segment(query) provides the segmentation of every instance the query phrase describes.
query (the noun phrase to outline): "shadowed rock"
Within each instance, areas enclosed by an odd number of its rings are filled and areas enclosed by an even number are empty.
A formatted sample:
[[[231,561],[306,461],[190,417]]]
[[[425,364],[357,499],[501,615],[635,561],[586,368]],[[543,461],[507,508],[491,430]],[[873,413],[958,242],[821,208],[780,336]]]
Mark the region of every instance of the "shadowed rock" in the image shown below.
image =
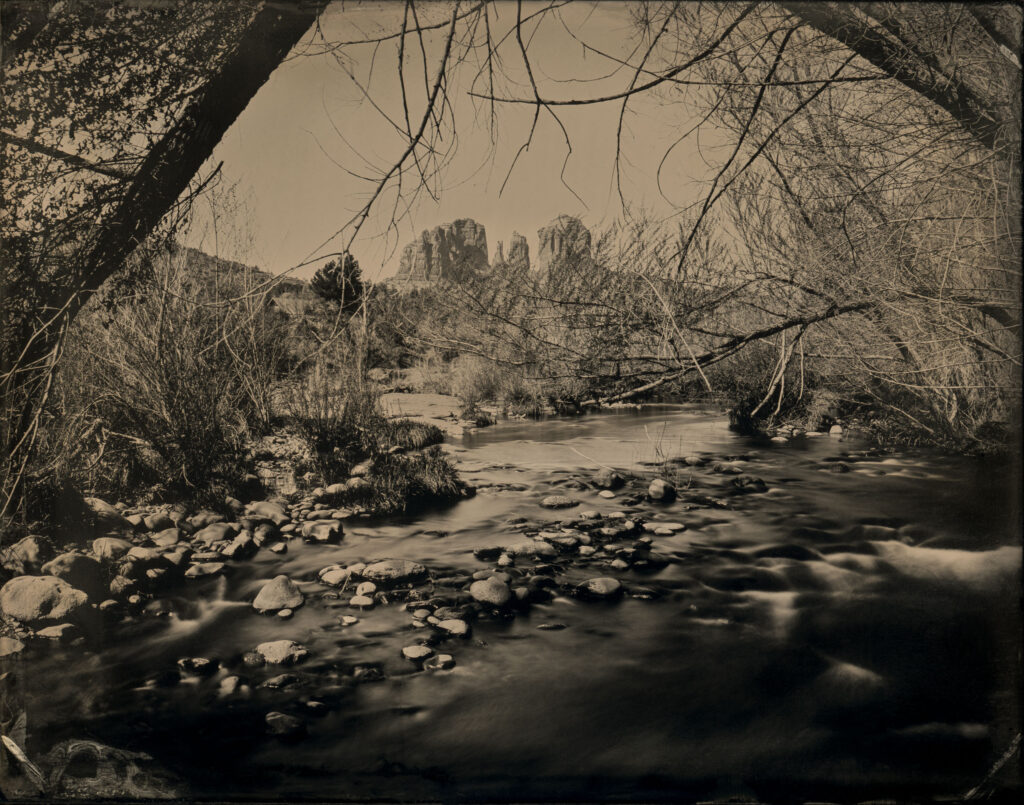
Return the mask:
[[[471,219],[460,219],[423,231],[418,239],[404,247],[394,282],[399,286],[414,287],[446,281],[461,282],[475,275],[486,273],[489,269],[486,235],[484,227]]]

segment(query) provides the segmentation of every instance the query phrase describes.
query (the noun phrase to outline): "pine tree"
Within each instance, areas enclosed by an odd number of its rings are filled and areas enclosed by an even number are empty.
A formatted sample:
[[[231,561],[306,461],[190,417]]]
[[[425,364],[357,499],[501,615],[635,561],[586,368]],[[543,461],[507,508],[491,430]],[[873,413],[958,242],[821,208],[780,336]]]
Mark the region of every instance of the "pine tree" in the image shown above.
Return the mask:
[[[343,311],[350,315],[354,314],[362,303],[364,292],[364,287],[358,262],[351,254],[345,253],[342,258],[330,262],[317,271],[311,282],[311,290],[318,296],[326,300],[337,302],[341,305]]]

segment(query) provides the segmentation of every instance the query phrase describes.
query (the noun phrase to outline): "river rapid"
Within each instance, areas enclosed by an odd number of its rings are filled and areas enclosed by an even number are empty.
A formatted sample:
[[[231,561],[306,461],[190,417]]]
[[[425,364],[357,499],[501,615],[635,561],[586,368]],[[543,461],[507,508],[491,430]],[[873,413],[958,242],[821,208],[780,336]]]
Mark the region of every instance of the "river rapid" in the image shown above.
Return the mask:
[[[691,801],[740,797],[771,801],[956,798],[980,783],[1020,730],[1020,478],[1010,465],[918,452],[876,454],[855,440],[828,437],[761,442],[732,433],[722,412],[668,405],[544,421],[504,423],[463,437],[447,447],[478,495],[448,508],[377,522],[348,521],[340,545],[312,545],[293,538],[285,555],[262,551],[225,578],[196,583],[105,634],[99,650],[60,649],[33,660],[25,681],[30,748],[38,755],[67,739],[85,739],[152,757],[163,773],[138,785],[190,797],[263,800],[498,799]],[[403,658],[400,650],[427,636],[399,600],[361,612],[316,578],[321,567],[387,557],[412,559],[430,568],[438,590],[496,565],[473,552],[520,541],[537,530],[574,532],[582,512],[687,526],[673,533],[644,531],[656,561],[634,561],[636,536],[617,540],[618,548],[547,562],[553,597],[507,618],[480,616],[469,637],[434,641],[456,659],[454,669],[427,671]],[[249,604],[264,583],[282,572],[297,581],[307,601],[289,620],[256,614]],[[259,642],[292,639],[309,649],[310,659],[292,669],[246,667],[240,658]],[[680,497],[670,504],[636,500],[663,460],[702,456],[700,465],[671,464]],[[565,593],[575,584],[600,575],[620,579],[626,594],[616,601],[589,601]],[[301,715],[309,734],[293,743],[265,735],[264,717],[270,710]],[[607,466],[637,479],[608,499],[589,483]],[[222,667],[209,676],[174,674],[179,658],[214,658]],[[553,493],[579,500],[578,507],[554,512],[538,504]],[[229,697],[220,694],[227,675],[244,675],[249,686]],[[998,788],[1020,786],[1016,760],[992,784]],[[283,670],[297,677],[282,688],[260,686]],[[508,571],[514,578],[539,562],[520,557]]]

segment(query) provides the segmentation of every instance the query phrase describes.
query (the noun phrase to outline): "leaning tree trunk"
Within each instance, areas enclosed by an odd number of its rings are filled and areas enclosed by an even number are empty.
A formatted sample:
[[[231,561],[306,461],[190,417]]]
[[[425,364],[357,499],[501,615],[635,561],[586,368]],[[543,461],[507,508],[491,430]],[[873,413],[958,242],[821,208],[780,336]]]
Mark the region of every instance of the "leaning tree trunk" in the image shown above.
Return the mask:
[[[16,285],[3,289],[4,326],[2,402],[7,419],[3,429],[3,467],[0,519],[18,512],[24,500],[24,480],[33,452],[40,413],[45,405],[67,330],[77,313],[108,277],[124,265],[126,259],[146,239],[187,188],[220,139],[280,63],[312,25],[327,0],[264,1],[215,73],[197,90],[177,120],[157,142],[125,185],[110,213],[103,216],[89,234],[83,255],[76,255],[73,273],[60,273],[56,279],[35,285],[31,294]],[[23,273],[27,283],[33,279]]]

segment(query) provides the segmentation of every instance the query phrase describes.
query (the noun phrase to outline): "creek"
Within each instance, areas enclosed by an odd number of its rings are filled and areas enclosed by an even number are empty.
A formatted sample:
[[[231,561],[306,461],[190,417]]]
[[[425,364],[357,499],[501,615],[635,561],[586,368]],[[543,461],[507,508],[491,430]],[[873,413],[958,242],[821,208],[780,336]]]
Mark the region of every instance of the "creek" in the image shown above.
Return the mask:
[[[448,447],[478,494],[451,507],[377,522],[348,521],[340,545],[312,545],[293,538],[285,555],[262,551],[224,578],[190,584],[161,603],[164,615],[136,618],[107,631],[98,650],[59,649],[33,659],[25,681],[30,747],[38,755],[62,740],[84,738],[152,757],[181,795],[217,799],[498,799],[690,801],[734,797],[795,801],[957,797],[978,783],[1020,730],[1020,480],[1008,465],[918,451],[879,454],[854,439],[823,437],[774,442],[733,434],[721,412],[686,406],[655,406],[565,419],[504,423],[465,436]],[[525,531],[577,520],[583,510],[686,525],[685,530],[649,535],[659,562],[612,568],[608,551],[554,563],[555,596],[509,618],[480,617],[468,639],[448,638],[434,647],[455,657],[453,670],[423,671],[400,652],[426,635],[398,600],[360,612],[315,579],[323,566],[389,557],[420,561],[441,581],[496,567],[473,551],[523,540]],[[307,601],[289,620],[255,614],[249,603],[264,583],[282,572],[298,583]],[[246,668],[239,659],[259,642],[292,639],[309,648],[310,659],[294,668]],[[672,464],[680,498],[670,503],[629,502],[658,473],[653,464],[682,456],[704,456],[701,465]],[[617,601],[588,601],[564,593],[569,586],[600,575],[618,578],[627,592]],[[271,710],[303,715],[309,735],[288,743],[265,735],[264,716]],[[213,676],[159,677],[184,657],[208,657],[222,664]],[[603,466],[638,479],[609,499],[588,484]],[[233,673],[248,678],[249,695],[221,696],[220,681]],[[538,504],[553,493],[581,501],[575,508],[552,512]],[[298,678],[282,689],[259,686],[284,670]],[[382,680],[359,682],[355,668],[376,668]],[[513,574],[534,563],[519,558]]]

